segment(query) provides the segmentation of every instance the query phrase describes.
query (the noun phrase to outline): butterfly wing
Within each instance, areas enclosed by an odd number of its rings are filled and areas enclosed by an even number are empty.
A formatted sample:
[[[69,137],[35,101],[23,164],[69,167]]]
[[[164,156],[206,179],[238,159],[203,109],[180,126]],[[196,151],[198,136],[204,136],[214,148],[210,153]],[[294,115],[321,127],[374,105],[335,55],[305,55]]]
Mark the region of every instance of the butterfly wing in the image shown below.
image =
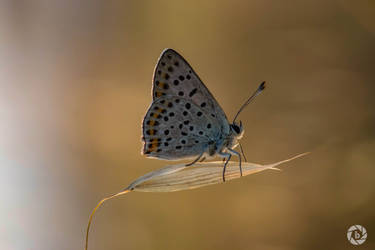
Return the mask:
[[[192,68],[182,56],[172,49],[167,49],[162,52],[155,69],[153,79],[153,88],[152,92],[153,96],[153,101],[163,96],[176,96],[190,100],[197,106],[201,108],[203,112],[207,114],[220,125],[220,130],[226,135],[229,131],[229,124],[226,116],[224,112],[213,96],[197,75]]]
[[[144,145],[143,152],[146,156],[172,160],[178,160],[178,159],[195,157],[206,151],[209,145],[220,133],[220,126],[209,113],[203,111],[201,107],[194,104],[191,100],[181,97],[167,95],[158,98],[152,103],[143,120],[143,137]]]

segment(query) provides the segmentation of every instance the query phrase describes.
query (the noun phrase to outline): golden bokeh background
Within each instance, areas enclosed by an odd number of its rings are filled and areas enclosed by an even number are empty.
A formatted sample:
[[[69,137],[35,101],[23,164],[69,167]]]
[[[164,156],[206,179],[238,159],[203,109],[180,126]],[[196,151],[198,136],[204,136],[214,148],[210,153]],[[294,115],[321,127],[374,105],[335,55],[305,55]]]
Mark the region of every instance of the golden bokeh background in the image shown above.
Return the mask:
[[[306,1],[251,0],[242,1],[2,1],[0,8],[0,163],[1,173],[0,248],[13,250],[30,249],[83,249],[85,229],[89,214],[100,199],[122,189],[139,176],[166,165],[166,161],[147,159],[141,155],[141,121],[151,101],[151,79],[155,63],[164,48],[174,48],[188,60],[231,119],[239,107],[263,80],[268,81],[268,88],[240,115],[246,129],[242,142],[249,162],[270,163],[307,151],[312,154],[284,165],[282,172],[268,171],[221,185],[173,193],[132,193],[104,204],[94,219],[89,249],[216,249],[353,249],[346,237],[346,230],[353,224],[363,225],[368,231],[368,240],[357,249],[375,249],[375,110],[375,1],[322,0]]]

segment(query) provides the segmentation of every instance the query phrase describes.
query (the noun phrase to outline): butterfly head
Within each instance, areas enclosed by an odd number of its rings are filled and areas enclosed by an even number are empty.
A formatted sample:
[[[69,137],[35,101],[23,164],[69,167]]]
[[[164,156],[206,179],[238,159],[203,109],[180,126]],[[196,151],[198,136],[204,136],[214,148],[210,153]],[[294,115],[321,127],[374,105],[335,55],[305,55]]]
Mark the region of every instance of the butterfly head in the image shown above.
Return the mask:
[[[235,122],[232,124],[230,126],[232,133],[237,139],[241,139],[244,133],[243,126],[242,127],[242,123],[240,120],[239,124]]]

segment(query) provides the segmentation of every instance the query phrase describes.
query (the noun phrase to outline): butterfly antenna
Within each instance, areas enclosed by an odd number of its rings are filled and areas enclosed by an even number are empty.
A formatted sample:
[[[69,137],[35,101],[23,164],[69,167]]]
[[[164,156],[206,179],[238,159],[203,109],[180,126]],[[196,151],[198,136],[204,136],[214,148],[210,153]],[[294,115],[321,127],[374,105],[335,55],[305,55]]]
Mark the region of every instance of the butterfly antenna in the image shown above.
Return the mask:
[[[248,99],[241,107],[237,113],[233,120],[233,124],[234,123],[238,116],[247,105],[258,95],[265,89],[265,81],[261,83],[258,88]]]

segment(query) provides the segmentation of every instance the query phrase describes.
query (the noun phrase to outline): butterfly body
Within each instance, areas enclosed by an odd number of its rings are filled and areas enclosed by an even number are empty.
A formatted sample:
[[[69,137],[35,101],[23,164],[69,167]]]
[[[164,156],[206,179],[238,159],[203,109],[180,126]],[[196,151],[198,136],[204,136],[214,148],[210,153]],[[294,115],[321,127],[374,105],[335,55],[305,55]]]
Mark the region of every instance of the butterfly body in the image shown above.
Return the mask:
[[[229,123],[224,112],[213,96],[184,58],[175,51],[171,49],[167,49],[162,52],[154,71],[152,92],[153,100],[143,120],[143,140],[144,144],[142,152],[145,156],[169,160],[179,160],[189,158],[213,157],[217,156],[226,157],[228,162],[232,154],[240,157],[239,153],[233,150],[237,145],[243,134],[242,124]]]

